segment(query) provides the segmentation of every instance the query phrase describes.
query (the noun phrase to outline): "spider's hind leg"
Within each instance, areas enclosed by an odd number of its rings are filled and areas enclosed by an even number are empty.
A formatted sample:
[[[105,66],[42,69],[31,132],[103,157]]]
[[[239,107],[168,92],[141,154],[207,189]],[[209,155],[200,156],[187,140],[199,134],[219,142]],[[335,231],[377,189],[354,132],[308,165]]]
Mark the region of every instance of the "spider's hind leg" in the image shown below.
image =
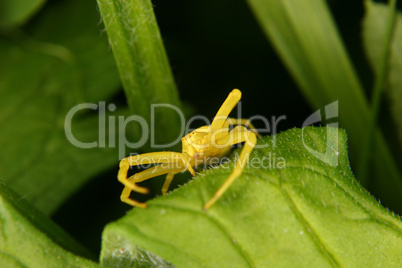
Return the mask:
[[[142,188],[148,190],[147,188],[141,187],[136,184],[136,183],[144,181],[157,176],[162,175],[168,173],[166,180],[162,189],[162,193],[165,194],[167,191],[170,184],[173,179],[174,174],[181,172],[186,170],[186,166],[183,165],[182,161],[177,161],[179,162],[163,163],[135,174],[126,179],[136,186],[136,190],[126,186],[123,191],[121,195],[121,201],[134,206],[144,208],[148,206],[144,203],[142,203],[134,200],[129,197],[132,190],[138,192],[137,188]]]
[[[132,206],[143,208],[146,208],[147,206],[147,204],[146,203],[142,203],[134,200],[130,198],[130,195],[132,191],[133,190],[128,187],[125,187],[122,192],[122,193],[120,197],[121,201],[128,204]]]
[[[125,187],[130,189],[131,191],[135,191],[141,193],[146,194],[150,191],[147,188],[138,186],[127,178],[127,174],[130,167],[129,163],[125,160],[127,159],[123,159],[120,163],[120,168],[118,172],[118,179]]]
[[[172,181],[174,177],[174,175],[177,173],[173,173],[171,172],[167,174],[164,184],[161,191],[163,196],[164,195],[167,193],[167,192]]]
[[[145,194],[149,192],[147,188],[141,187],[134,183],[156,176],[149,176],[148,172],[143,171],[137,174],[133,177],[127,178],[127,174],[130,166],[134,166],[138,165],[156,163],[170,163],[179,161],[182,161],[182,154],[174,152],[159,152],[155,153],[148,153],[140,155],[131,156],[123,159],[120,163],[120,169],[117,176],[119,181],[127,187],[134,191]]]

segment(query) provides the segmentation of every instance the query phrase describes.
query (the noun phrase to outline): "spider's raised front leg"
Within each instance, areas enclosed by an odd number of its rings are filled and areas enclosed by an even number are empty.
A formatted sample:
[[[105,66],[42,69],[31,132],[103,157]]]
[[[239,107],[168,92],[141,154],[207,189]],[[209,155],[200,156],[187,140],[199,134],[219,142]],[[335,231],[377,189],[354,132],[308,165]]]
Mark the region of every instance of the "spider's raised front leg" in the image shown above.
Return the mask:
[[[226,122],[227,122],[228,125],[242,125],[249,128],[249,130],[256,134],[257,137],[261,137],[261,136],[253,125],[250,121],[251,120],[246,119],[228,118]],[[228,127],[227,125],[226,127]]]
[[[240,90],[236,89],[234,89],[228,96],[224,102],[221,106],[214,118],[211,124],[210,129],[211,134],[214,135],[215,131],[219,131],[225,124],[227,120],[227,118],[230,113],[241,99],[241,94]]]
[[[257,141],[256,134],[252,132],[243,126],[237,126],[225,136],[218,140],[217,139],[218,144],[226,144],[231,145],[236,144],[241,142],[245,142],[243,149],[241,152],[239,157],[231,174],[221,186],[210,200],[205,204],[203,208],[206,209],[210,208],[224,193],[230,186],[241,174],[249,158],[249,156],[255,145]]]

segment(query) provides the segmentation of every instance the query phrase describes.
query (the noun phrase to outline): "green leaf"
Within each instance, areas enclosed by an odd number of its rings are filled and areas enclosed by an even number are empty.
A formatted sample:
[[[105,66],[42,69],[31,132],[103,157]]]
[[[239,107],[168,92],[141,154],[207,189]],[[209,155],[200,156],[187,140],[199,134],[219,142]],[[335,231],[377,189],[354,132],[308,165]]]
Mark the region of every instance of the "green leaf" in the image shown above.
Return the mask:
[[[387,85],[389,89],[385,92],[389,94],[389,100],[391,104],[391,109],[394,120],[398,128],[399,138],[402,143],[402,117],[400,116],[402,113],[402,78],[400,74],[402,73],[402,14],[397,12],[392,42],[389,48],[390,54],[388,68]],[[376,67],[381,58],[381,51],[379,45],[378,47],[379,42],[385,38],[386,30],[386,21],[389,11],[388,7],[383,4],[370,1],[365,1],[366,14],[363,23],[363,39],[366,52],[374,71],[378,72]]]
[[[397,267],[402,261],[402,220],[384,208],[355,180],[349,166],[345,131],[334,128],[320,128],[309,127],[302,129],[292,129],[272,137],[265,137],[257,141],[260,148],[253,150],[251,157],[242,174],[209,211],[203,211],[202,207],[231,173],[236,157],[232,156],[230,162],[202,172],[193,180],[164,197],[151,200],[147,209],[134,209],[121,219],[109,225],[104,229],[101,262],[104,266],[129,267],[134,263],[151,266],[164,261],[180,267],[355,267],[367,267],[380,263],[386,267]]]
[[[155,120],[151,120],[152,114],[151,108],[153,104],[166,103],[180,107],[177,91],[156,21],[151,2],[150,0],[97,0],[98,4],[107,32],[130,108],[134,114],[142,116],[148,124],[152,123],[158,126],[158,130],[155,134],[155,140],[157,144],[173,142],[177,137],[181,137],[180,121],[176,111],[170,108],[159,108],[155,109]]]
[[[271,1],[255,0],[249,0],[250,5],[265,33],[272,43],[307,99],[314,108],[319,109],[335,101],[339,100],[339,117],[340,125],[346,129],[349,135],[351,148],[350,153],[352,164],[359,163],[361,158],[366,136],[371,123],[371,115],[368,104],[359,80],[342,43],[327,6],[324,0],[308,1],[275,0]],[[373,177],[375,181],[369,183],[378,184],[387,189],[387,193],[380,196],[381,200],[402,210],[399,198],[402,192],[402,178],[381,131],[377,130],[374,136],[373,147],[370,151],[377,176]],[[362,185],[367,185],[369,181],[361,180]]]
[[[1,28],[18,26],[24,23],[42,7],[47,0],[2,0],[0,3],[0,26]]]
[[[99,16],[97,12],[95,2],[75,0],[73,1],[60,1],[44,10],[40,17],[23,32],[12,31],[0,36],[0,114],[0,176],[12,188],[46,214],[53,212],[64,200],[91,178],[108,168],[115,165],[119,158],[116,148],[99,148],[85,149],[74,146],[66,137],[64,124],[67,113],[79,103],[92,102],[96,104],[101,100],[109,98],[116,93],[120,85],[118,74],[111,54],[108,50],[107,38],[100,38]],[[90,109],[86,109],[74,116],[72,122],[72,132],[76,139],[85,142],[99,141],[98,113]]]
[[[69,236],[59,227],[30,205],[23,199],[7,187],[4,183],[0,181],[0,262],[3,267],[97,267],[97,265],[89,260],[73,254],[88,256],[88,252]]]

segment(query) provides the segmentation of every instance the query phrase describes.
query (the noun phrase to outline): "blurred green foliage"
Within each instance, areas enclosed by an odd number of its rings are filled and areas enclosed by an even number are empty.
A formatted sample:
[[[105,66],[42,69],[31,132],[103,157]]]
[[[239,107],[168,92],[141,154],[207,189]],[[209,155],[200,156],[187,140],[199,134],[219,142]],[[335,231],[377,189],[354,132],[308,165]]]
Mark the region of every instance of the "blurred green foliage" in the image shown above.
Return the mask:
[[[277,132],[300,126],[310,114],[335,100],[340,101],[339,122],[350,138],[351,168],[355,172],[370,117],[370,97],[377,72],[376,66],[382,61],[377,44],[387,30],[386,18],[389,10],[383,4],[370,1],[319,0],[301,4],[290,1],[225,0],[221,1],[158,1],[138,0],[48,0],[5,0],[0,3],[0,180],[2,189],[0,226],[11,226],[16,218],[18,227],[44,243],[40,245],[24,244],[42,249],[53,247],[55,254],[88,266],[96,265],[70,253],[87,256],[84,251],[74,251],[69,235],[73,236],[95,255],[99,254],[101,232],[108,222],[121,218],[129,208],[118,200],[122,187],[116,180],[119,159],[118,148],[102,148],[84,149],[73,146],[65,137],[64,121],[68,111],[77,104],[106,102],[116,104],[117,110],[107,110],[105,122],[115,125],[107,116],[138,114],[149,120],[149,105],[158,102],[166,102],[212,118],[229,91],[238,87],[244,92],[240,107],[243,118],[259,114],[271,121],[285,114],[286,118],[279,122]],[[385,94],[378,117],[378,128],[373,140],[374,148],[368,156],[370,177],[363,181],[365,187],[388,208],[402,214],[400,198],[402,155],[400,118],[401,88],[399,84],[401,23],[398,12],[393,38],[389,44],[390,60],[385,69]],[[73,121],[74,136],[88,142],[104,140],[119,143],[119,135],[128,135],[130,140],[137,140],[142,131],[135,125],[126,133],[120,128],[99,136],[98,111],[88,110],[77,114]],[[170,140],[177,132],[177,119],[173,113],[159,113],[157,141]],[[14,266],[30,263],[30,259],[12,258],[25,252],[16,250],[0,254],[0,258]],[[59,228],[40,213],[51,217],[70,234],[57,230],[63,239],[54,239],[53,230]],[[161,182],[149,181],[144,184],[158,194]],[[191,176],[184,174],[175,179],[176,185],[183,183]],[[29,211],[35,211],[40,219],[32,223]],[[132,153],[139,153],[153,149],[148,145]],[[138,196],[133,197],[145,201],[152,196]],[[18,231],[11,231],[19,242]],[[267,42],[264,30],[272,42]],[[127,156],[131,152],[123,145]],[[5,217],[5,211],[14,217]],[[37,261],[47,260],[38,256]]]

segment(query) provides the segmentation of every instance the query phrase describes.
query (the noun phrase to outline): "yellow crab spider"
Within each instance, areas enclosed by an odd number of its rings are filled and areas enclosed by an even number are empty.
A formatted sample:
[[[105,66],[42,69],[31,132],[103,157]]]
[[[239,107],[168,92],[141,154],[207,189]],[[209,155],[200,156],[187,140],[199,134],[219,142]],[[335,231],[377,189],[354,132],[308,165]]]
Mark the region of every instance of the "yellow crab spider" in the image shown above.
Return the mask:
[[[147,153],[128,157],[121,160],[118,175],[118,179],[125,187],[121,195],[121,201],[136,207],[146,208],[148,204],[135,201],[129,197],[132,191],[145,194],[149,192],[148,188],[138,186],[137,183],[163,174],[167,174],[162,190],[162,194],[165,195],[175,174],[188,170],[194,176],[196,175],[193,167],[200,164],[209,162],[214,158],[220,158],[227,154],[230,150],[231,146],[238,143],[245,142],[244,148],[243,148],[232,172],[210,200],[204,205],[204,209],[210,208],[224,193],[233,182],[240,176],[252,150],[256,143],[257,136],[260,136],[248,119],[242,119],[228,118],[229,114],[241,99],[241,91],[235,88],[228,96],[218,111],[211,125],[201,127],[188,134],[181,139],[182,143],[182,153],[174,152],[161,152]],[[153,163],[160,163],[160,164],[129,177],[127,175],[130,166],[146,164],[151,164]],[[229,129],[231,125],[235,126],[230,132]]]

